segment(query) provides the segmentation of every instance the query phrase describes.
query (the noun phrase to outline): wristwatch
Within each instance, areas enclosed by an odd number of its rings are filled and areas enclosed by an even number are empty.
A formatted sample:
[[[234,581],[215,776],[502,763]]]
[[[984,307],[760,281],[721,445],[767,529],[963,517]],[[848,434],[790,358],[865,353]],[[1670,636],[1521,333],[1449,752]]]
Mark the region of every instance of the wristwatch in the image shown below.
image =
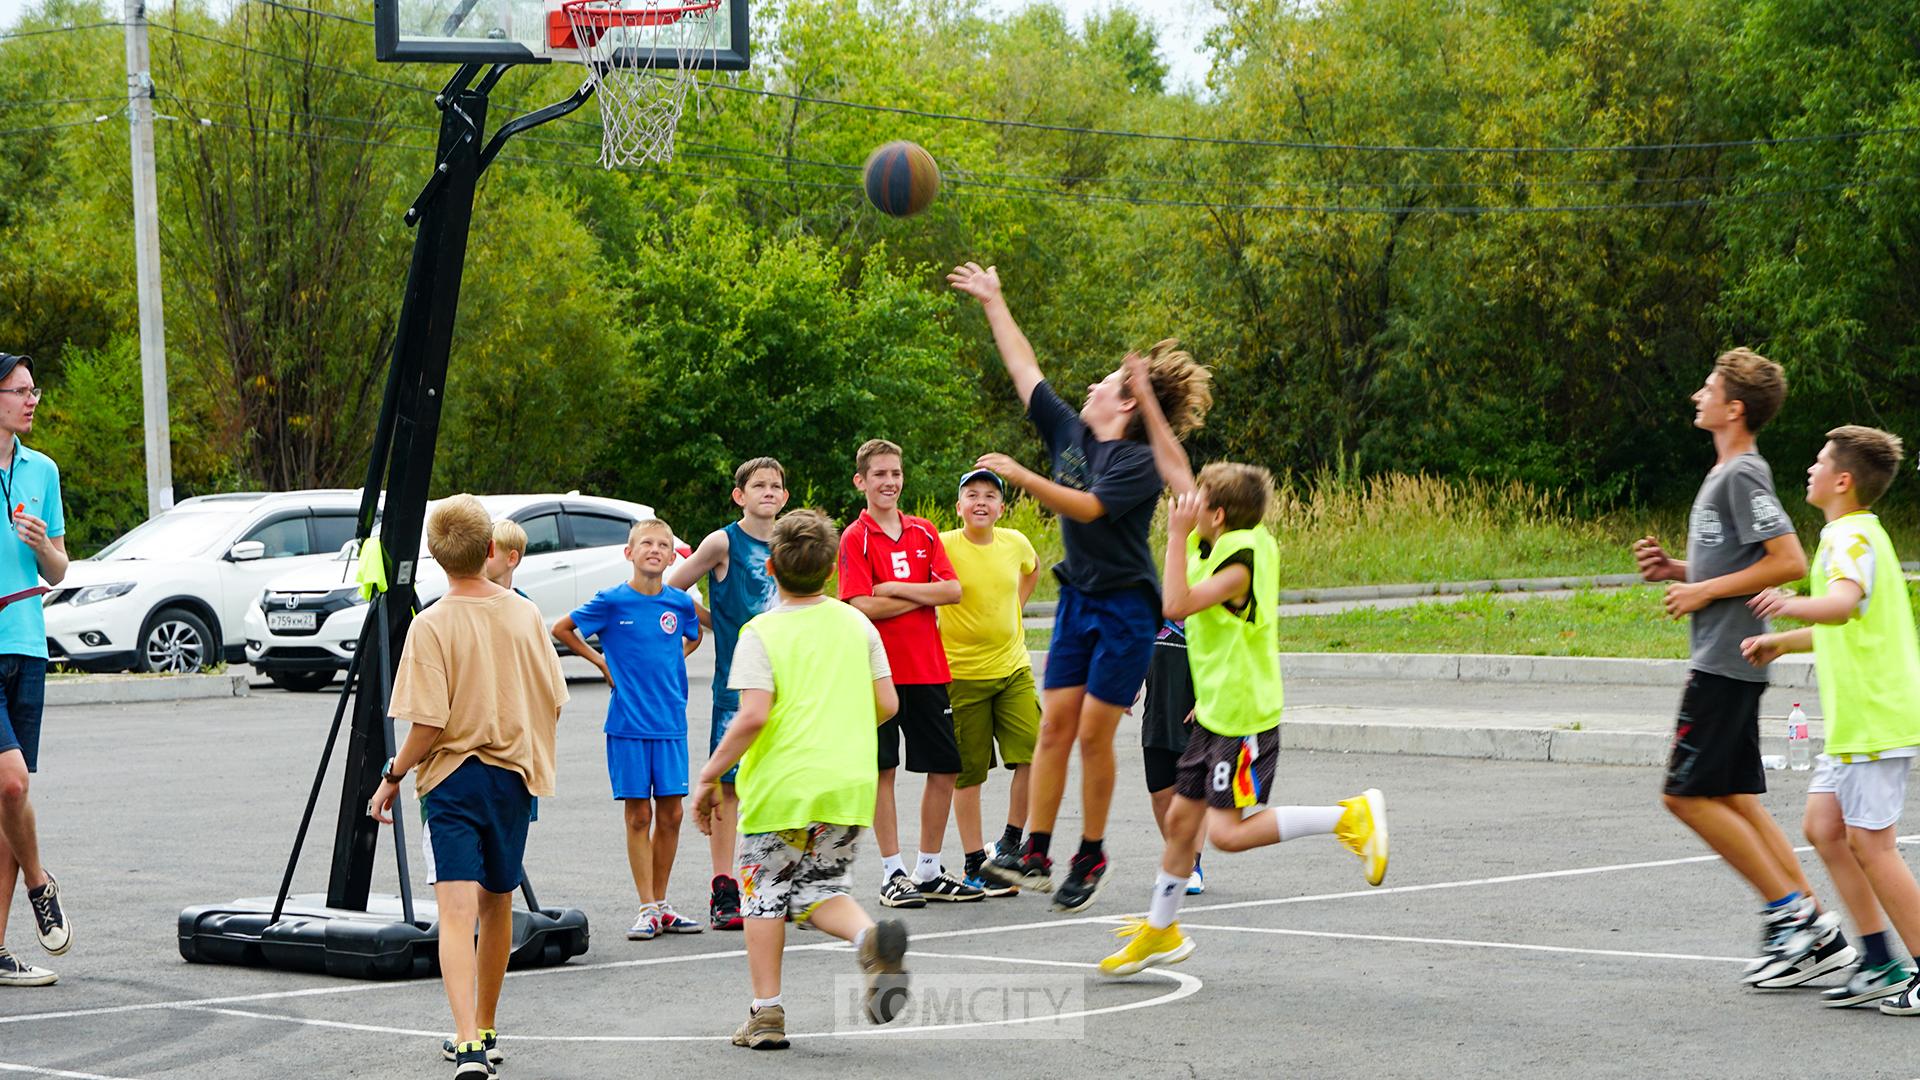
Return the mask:
[[[396,774],[394,768],[397,758],[389,757],[382,767],[383,779],[398,786],[402,783],[405,773]]]

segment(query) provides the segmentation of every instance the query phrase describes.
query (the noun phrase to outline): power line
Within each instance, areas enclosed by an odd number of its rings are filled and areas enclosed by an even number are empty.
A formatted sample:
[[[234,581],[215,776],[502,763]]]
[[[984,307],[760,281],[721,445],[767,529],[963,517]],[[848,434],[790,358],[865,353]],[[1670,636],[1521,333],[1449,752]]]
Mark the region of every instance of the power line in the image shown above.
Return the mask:
[[[324,64],[239,43],[158,22],[150,22],[151,26],[184,37],[230,48],[313,69],[327,71],[411,92],[428,93],[437,93],[439,89],[420,85],[396,81],[370,75],[347,68]]]
[[[30,30],[0,33],[0,40],[22,39],[40,36],[77,32],[110,27],[123,28],[125,23],[117,21],[103,21],[94,23],[43,28]]]
[[[284,2],[284,0],[248,0],[248,2],[260,4],[264,6],[302,13],[368,27],[376,25],[373,21]]]
[[[38,133],[85,126],[90,126],[105,122],[113,118],[113,114],[103,114],[90,119],[20,128],[0,130],[0,137]]]
[[[0,109],[37,107],[81,103],[124,103],[127,99],[124,95],[103,97],[75,97],[51,99],[0,101]]]

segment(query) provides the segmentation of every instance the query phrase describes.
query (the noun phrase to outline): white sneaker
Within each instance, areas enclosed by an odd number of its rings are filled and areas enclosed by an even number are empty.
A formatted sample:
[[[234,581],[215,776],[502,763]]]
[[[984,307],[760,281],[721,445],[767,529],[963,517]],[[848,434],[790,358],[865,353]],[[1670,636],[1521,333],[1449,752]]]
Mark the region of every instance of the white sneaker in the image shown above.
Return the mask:
[[[1190,896],[1203,894],[1206,888],[1203,871],[1200,865],[1197,861],[1189,877],[1186,885],[1185,894]]]
[[[0,946],[0,986],[23,987],[32,987],[52,985],[57,981],[58,976],[52,971],[34,966],[21,961],[4,948]]]
[[[654,905],[647,905],[640,909],[634,924],[627,932],[627,940],[640,941],[651,940],[659,935],[663,929],[660,915]]]

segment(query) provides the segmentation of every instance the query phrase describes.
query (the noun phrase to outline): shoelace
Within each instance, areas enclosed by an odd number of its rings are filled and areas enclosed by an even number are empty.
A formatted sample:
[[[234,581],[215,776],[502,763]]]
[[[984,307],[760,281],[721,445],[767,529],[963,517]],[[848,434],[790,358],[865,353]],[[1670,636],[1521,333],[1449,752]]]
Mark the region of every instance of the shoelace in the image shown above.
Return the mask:
[[[1137,917],[1128,917],[1123,924],[1112,931],[1114,936],[1122,938],[1131,938],[1136,937],[1144,933],[1150,928],[1146,919]]]
[[[56,923],[57,886],[50,877],[48,883],[37,898],[30,894],[29,899],[38,920],[43,925]]]

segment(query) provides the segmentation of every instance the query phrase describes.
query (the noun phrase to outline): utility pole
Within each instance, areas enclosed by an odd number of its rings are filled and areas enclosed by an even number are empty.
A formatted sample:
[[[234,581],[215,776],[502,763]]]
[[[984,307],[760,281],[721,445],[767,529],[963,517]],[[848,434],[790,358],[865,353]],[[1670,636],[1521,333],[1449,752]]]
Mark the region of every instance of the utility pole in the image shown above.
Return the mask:
[[[132,181],[145,431],[146,487],[150,518],[173,506],[169,422],[153,124],[154,85],[151,77],[145,0],[124,0]]]

